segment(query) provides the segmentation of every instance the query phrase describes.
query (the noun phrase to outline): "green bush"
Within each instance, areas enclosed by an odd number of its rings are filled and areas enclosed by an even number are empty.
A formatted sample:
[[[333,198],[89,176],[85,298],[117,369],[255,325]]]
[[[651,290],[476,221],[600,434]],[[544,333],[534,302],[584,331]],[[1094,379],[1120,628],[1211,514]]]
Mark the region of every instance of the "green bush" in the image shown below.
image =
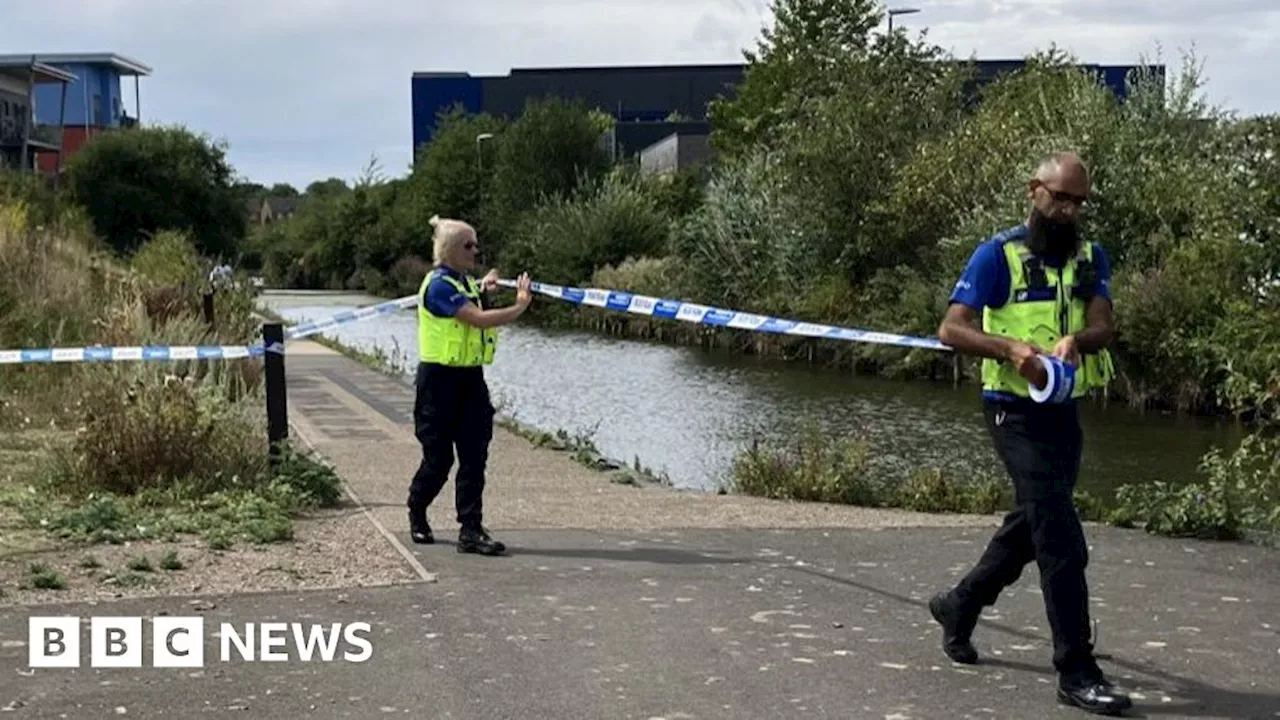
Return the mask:
[[[878,492],[869,479],[870,445],[860,437],[831,437],[814,424],[806,424],[795,437],[786,442],[766,442],[763,447],[757,444],[736,457],[731,468],[731,489],[740,493],[776,499],[866,505],[876,505]]]
[[[8,499],[30,526],[42,528],[57,536],[85,542],[119,544],[135,540],[176,539],[181,535],[201,535],[212,549],[230,549],[240,538],[255,543],[279,542],[293,539],[293,518],[311,508],[337,506],[343,495],[340,479],[328,464],[285,447],[279,465],[273,470],[261,467],[252,476],[229,476],[214,472],[205,483],[178,478],[123,492],[87,487],[84,482],[69,483],[58,467],[62,459],[55,459],[52,473],[42,473],[23,496]],[[174,563],[166,561],[161,565],[171,570]]]
[[[688,266],[690,285],[697,289],[700,303],[762,313],[780,313],[785,311],[791,298],[802,295],[806,282],[821,272],[819,259],[809,252],[811,242],[823,234],[823,227],[814,223],[778,178],[772,161],[763,152],[720,168],[710,180],[703,204],[680,223],[673,235],[672,255]]]
[[[4,169],[0,169],[0,206],[8,206],[23,205],[34,223],[38,225],[53,223],[69,207],[64,199],[60,198],[48,178],[40,174]]]
[[[552,199],[524,218],[502,258],[502,266],[509,272],[529,272],[542,281],[562,285],[579,285],[589,278],[598,267],[618,264],[629,258],[660,254],[666,249],[669,222],[652,197],[645,193],[637,181],[620,173],[609,176],[599,187],[585,186],[569,197]]]
[[[1235,451],[1226,456],[1217,448],[1207,454],[1200,465],[1205,481],[1179,486],[1161,482],[1122,487],[1116,498],[1126,520],[1143,524],[1148,532],[1167,536],[1231,540],[1253,535],[1270,540],[1280,538],[1280,439],[1253,434],[1247,437]]]
[[[83,425],[75,439],[63,481],[68,489],[128,494],[177,482],[189,482],[202,494],[220,486],[242,483],[263,471],[266,455],[265,427],[257,404],[230,401],[228,392],[215,381],[166,374],[167,368],[143,367],[105,368],[95,376],[101,382],[90,387],[83,401]]]
[[[157,285],[182,287],[203,282],[204,264],[195,245],[185,234],[174,231],[162,231],[139,247],[131,258],[130,266],[149,282]]]
[[[65,589],[67,584],[67,578],[43,562],[34,562],[28,565],[28,575],[25,585],[30,588],[36,589],[59,590]]]
[[[591,287],[614,289],[652,297],[675,299],[690,297],[693,290],[684,280],[685,265],[676,256],[659,257],[630,257],[615,266],[607,264],[597,269],[590,279]]]
[[[963,513],[986,514],[1009,510],[1012,506],[1008,479],[993,476],[961,480],[940,468],[924,468],[911,471],[905,480],[892,491],[891,499],[887,504],[909,510],[933,513]]]
[[[583,102],[548,97],[528,101],[520,117],[491,141],[496,145],[490,158],[494,164],[491,186],[482,210],[489,252],[503,258],[505,243],[525,214],[545,202],[568,197],[584,182],[590,183],[605,173],[610,163],[602,142],[604,128]]]
[[[226,146],[180,127],[147,127],[97,135],[74,155],[67,164],[66,175],[73,199],[86,208],[98,231],[116,250],[128,253],[157,232],[168,229],[191,232],[202,254],[233,256],[245,234],[247,220],[241,199],[234,185],[233,172],[225,157]]]
[[[497,161],[494,149],[497,139],[507,127],[506,121],[485,114],[470,116],[457,107],[440,114],[435,133],[429,143],[419,149],[409,181],[410,187],[427,214],[417,226],[426,227],[425,221],[433,215],[464,220],[478,226],[485,221],[480,209],[486,199]],[[477,140],[483,134],[495,135],[488,140]]]

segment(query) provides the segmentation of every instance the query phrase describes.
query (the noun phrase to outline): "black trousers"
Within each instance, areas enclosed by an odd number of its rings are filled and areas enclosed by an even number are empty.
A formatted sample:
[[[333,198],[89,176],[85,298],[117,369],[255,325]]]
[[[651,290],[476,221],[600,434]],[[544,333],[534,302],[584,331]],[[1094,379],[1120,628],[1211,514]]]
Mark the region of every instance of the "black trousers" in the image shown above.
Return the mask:
[[[1018,580],[1025,566],[1034,560],[1038,566],[1042,593],[1054,643],[1053,664],[1060,674],[1070,677],[1090,676],[1097,672],[1090,635],[1087,586],[1085,572],[1089,556],[1083,530],[1072,500],[1080,465],[1082,433],[1075,404],[1042,405],[1027,401],[983,399],[988,431],[1014,485],[1015,507],[1006,517],[974,568],[951,593],[951,602],[975,618],[983,607],[993,605],[1002,591]]]
[[[446,483],[457,452],[458,469],[455,478],[455,496],[457,519],[464,527],[479,527],[482,520],[482,501],[489,444],[492,438],[494,411],[482,368],[458,368],[420,362],[417,370],[414,414],[415,434],[423,449],[422,461],[412,480],[407,503],[411,511],[424,513]]]

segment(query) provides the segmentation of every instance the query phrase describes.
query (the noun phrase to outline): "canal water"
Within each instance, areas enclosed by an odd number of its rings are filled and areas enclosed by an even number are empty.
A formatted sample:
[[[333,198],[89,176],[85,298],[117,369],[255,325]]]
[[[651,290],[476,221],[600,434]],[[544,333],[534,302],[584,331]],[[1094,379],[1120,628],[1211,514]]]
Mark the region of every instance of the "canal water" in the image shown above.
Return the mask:
[[[734,456],[757,436],[774,438],[792,436],[805,421],[816,421],[829,433],[861,432],[872,442],[878,465],[899,473],[916,466],[946,467],[959,472],[1001,471],[984,427],[975,386],[944,383],[892,381],[774,360],[576,332],[518,327],[502,328],[495,363],[486,371],[491,390],[501,409],[523,423],[546,430],[589,434],[603,455],[666,473],[676,487],[714,491],[725,482]],[[1086,442],[1080,487],[1105,495],[1121,484],[1158,480],[1179,484],[1197,479],[1200,456],[1216,445],[1234,449],[1242,434],[1234,423],[1088,405],[1081,410]],[[329,334],[348,346],[384,352],[407,377],[416,365],[416,314],[405,311],[332,329]],[[270,291],[260,300],[293,324],[376,303],[378,299],[356,294]]]

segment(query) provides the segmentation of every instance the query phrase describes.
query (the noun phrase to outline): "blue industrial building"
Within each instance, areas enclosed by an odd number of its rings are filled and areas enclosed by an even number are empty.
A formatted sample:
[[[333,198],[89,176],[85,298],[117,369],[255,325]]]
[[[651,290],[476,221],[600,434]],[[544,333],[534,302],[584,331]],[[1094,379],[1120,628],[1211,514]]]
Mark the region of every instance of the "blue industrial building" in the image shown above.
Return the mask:
[[[504,76],[474,76],[464,72],[414,72],[411,82],[413,143],[415,150],[432,138],[439,113],[457,105],[472,114],[484,113],[511,118],[519,116],[528,100],[549,96],[583,100],[587,105],[612,114],[618,123],[617,141],[625,152],[637,152],[673,133],[707,133],[706,111],[708,103],[719,96],[731,97],[737,84],[744,78],[746,64],[708,65],[540,68],[514,69]],[[1120,98],[1126,95],[1126,77],[1139,66],[1081,65],[1097,74]],[[1021,60],[977,61],[977,83],[984,83],[1025,64]],[[684,121],[672,124],[663,121],[677,113]],[[1162,76],[1163,66],[1151,67]]]

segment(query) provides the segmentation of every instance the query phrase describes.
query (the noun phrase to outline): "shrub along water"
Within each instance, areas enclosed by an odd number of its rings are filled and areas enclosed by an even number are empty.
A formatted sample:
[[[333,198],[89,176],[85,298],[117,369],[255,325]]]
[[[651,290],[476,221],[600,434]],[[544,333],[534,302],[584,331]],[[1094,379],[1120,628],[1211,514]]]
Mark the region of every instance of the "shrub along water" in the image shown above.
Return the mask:
[[[731,470],[731,490],[776,499],[858,504],[873,507],[893,507],[932,513],[994,513],[1012,510],[1011,484],[1002,476],[958,477],[942,468],[915,468],[906,473],[873,469],[874,450],[862,434],[842,436],[808,425],[787,439],[754,443],[735,457]],[[1280,541],[1280,437],[1261,433],[1250,435],[1230,455],[1216,449],[1207,454],[1201,465],[1203,480],[1180,486],[1159,482],[1121,486],[1111,499],[1077,491],[1076,504],[1082,519],[1125,527],[1141,526],[1153,534],[1223,540],[1244,540],[1273,545]]]

